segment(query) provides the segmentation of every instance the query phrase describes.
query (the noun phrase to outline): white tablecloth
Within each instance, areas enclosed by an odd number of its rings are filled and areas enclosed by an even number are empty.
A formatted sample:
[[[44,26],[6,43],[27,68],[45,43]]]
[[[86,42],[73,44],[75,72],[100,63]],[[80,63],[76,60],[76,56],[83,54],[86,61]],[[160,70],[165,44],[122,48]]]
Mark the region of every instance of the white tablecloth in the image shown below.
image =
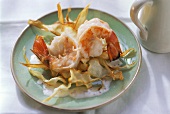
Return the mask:
[[[35,114],[39,113],[62,114],[79,114],[75,112],[65,112],[44,106],[36,102],[20,91],[16,85],[11,73],[10,66],[10,58],[12,49],[18,37],[27,24],[27,19],[37,19],[45,14],[56,10],[56,4],[60,1],[62,8],[73,7],[83,7],[90,3],[91,3],[90,8],[97,9],[107,12],[117,17],[129,26],[130,29],[136,34],[137,27],[131,22],[129,15],[130,7],[134,0],[108,0],[110,1],[102,0],[46,0],[33,0],[35,1],[27,0],[1,0],[0,3],[0,113],[24,113]],[[142,47],[143,58],[141,69],[134,83],[127,92],[115,101],[101,108],[91,112],[98,114],[166,114],[170,113],[170,53],[164,54],[159,54],[153,53],[147,50]]]

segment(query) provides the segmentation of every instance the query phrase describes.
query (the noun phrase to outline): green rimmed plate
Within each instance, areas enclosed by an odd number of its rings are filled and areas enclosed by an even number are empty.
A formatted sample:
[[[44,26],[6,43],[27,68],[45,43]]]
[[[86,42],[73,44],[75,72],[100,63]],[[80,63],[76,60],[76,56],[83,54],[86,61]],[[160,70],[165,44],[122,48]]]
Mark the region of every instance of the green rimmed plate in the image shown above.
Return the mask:
[[[26,27],[26,28],[22,33],[18,39],[15,45],[12,53],[11,62],[11,67],[13,76],[17,84],[21,90],[33,99],[42,104],[59,109],[67,110],[72,111],[84,111],[84,110],[97,108],[113,101],[125,92],[129,87],[132,83],[136,77],[140,67],[141,63],[141,50],[138,42],[133,34],[128,27],[115,17],[103,12],[97,10],[89,9],[88,18],[89,19],[96,17],[106,21],[115,32],[118,37],[121,44],[128,48],[134,48],[137,52],[136,56],[135,58],[137,62],[135,66],[131,69],[123,72],[124,77],[124,81],[114,81],[111,83],[110,90],[107,92],[99,96],[89,98],[79,99],[75,99],[70,97],[58,98],[53,98],[50,102],[42,103],[42,101],[48,97],[44,95],[42,90],[42,86],[38,84],[37,83],[37,79],[31,76],[27,68],[20,64],[20,62],[24,62],[23,54],[22,50],[25,45],[26,49],[27,55],[29,58],[32,54],[33,53],[29,50],[32,48],[33,42],[35,38],[35,35],[30,26]],[[55,12],[48,14],[37,20],[41,20],[44,24],[49,24],[53,23],[58,20],[57,13],[58,12]],[[70,19],[74,20],[82,9],[80,8],[73,8],[70,14]],[[66,15],[67,11],[68,10],[63,10],[63,14]]]

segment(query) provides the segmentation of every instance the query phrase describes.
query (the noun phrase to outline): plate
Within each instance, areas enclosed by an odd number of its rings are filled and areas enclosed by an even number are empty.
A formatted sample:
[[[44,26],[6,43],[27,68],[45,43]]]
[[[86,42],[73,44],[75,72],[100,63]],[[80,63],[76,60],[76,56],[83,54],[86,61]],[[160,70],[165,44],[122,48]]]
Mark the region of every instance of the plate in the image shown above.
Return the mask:
[[[110,86],[110,90],[107,92],[99,96],[88,98],[79,99],[75,99],[70,97],[58,98],[54,98],[49,101],[51,102],[47,102],[43,103],[41,102],[48,97],[44,95],[42,90],[42,86],[38,84],[37,83],[37,78],[31,76],[27,68],[20,64],[20,62],[25,62],[22,50],[25,45],[26,49],[27,55],[29,58],[32,54],[33,53],[29,50],[32,48],[33,42],[35,38],[35,35],[30,26],[27,26],[20,36],[19,37],[14,47],[11,58],[11,69],[14,79],[21,90],[33,99],[38,102],[45,105],[59,109],[73,111],[83,111],[85,110],[98,108],[109,103],[113,101],[122,95],[130,86],[135,79],[137,75],[140,68],[141,62],[141,50],[139,44],[134,35],[128,27],[115,17],[104,12],[92,9],[89,9],[89,11],[87,19],[90,19],[96,17],[106,21],[115,32],[119,39],[120,43],[126,45],[126,47],[130,48],[134,48],[137,52],[135,58],[137,62],[135,66],[131,69],[123,72],[124,77],[124,81],[113,81]],[[51,13],[46,15],[40,18],[41,21],[46,24],[50,24],[53,23],[58,20],[57,13],[58,12],[53,12]],[[70,18],[74,20],[82,9],[80,8],[73,8],[70,14]],[[66,15],[67,11],[68,10],[63,10],[63,14]]]

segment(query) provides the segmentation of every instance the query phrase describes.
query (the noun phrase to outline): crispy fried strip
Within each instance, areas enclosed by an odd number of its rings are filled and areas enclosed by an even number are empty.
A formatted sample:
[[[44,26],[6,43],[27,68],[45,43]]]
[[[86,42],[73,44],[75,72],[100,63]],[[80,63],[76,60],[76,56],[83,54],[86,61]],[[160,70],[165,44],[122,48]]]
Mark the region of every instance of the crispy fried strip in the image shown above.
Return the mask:
[[[75,24],[74,29],[77,30],[78,30],[79,26],[85,22],[88,12],[88,9],[90,5],[89,3],[79,14],[75,22]]]
[[[129,48],[129,49],[124,51],[124,52],[120,54],[120,57],[125,58],[131,58],[135,56],[136,54],[136,50],[133,48]]]
[[[123,71],[114,71],[114,79],[117,80],[123,80],[124,78],[122,72]]]
[[[58,81],[60,81],[64,83],[65,85],[67,83],[65,79],[60,76],[52,78],[49,80],[44,80],[45,83],[51,86],[55,86]]]
[[[43,80],[42,81],[46,80],[42,74],[40,72],[29,69],[30,74],[38,78],[39,79]]]
[[[66,20],[68,24],[69,22],[69,13],[71,12],[71,8],[68,8],[68,9],[66,16]]]
[[[130,69],[136,65],[136,61],[134,61],[130,64],[126,64],[126,65],[118,68],[121,70],[126,70]]]
[[[27,57],[26,56],[26,49],[24,45],[23,50],[23,56],[27,64],[31,64],[30,63]]]
[[[28,24],[35,26],[38,28],[43,29],[41,30],[49,31],[47,27],[45,27],[45,26],[41,21],[37,20],[35,21],[30,19],[29,21],[28,19]]]
[[[61,97],[66,96],[67,96],[68,89],[71,87],[71,83],[70,82],[67,86],[63,84],[61,85],[57,88],[55,88],[53,94],[42,101],[43,102],[47,102],[48,101],[57,95],[60,97],[61,95]]]
[[[115,80],[113,72],[111,70],[106,63],[107,62],[103,59],[99,58],[99,60],[100,64],[104,66],[108,71],[110,75],[113,79],[114,80]]]
[[[64,24],[64,18],[62,13],[62,9],[61,8],[60,3],[57,4],[58,14],[58,18],[60,23],[63,24]]]
[[[39,68],[48,69],[48,67],[46,65],[42,64],[33,64],[21,63],[23,65],[27,67],[35,68]]]
[[[92,87],[92,82],[99,80],[102,80],[99,78],[91,78],[90,74],[87,72],[82,72],[79,70],[71,69],[70,71],[71,77],[68,79],[69,83],[74,83],[77,85],[75,86],[80,86],[84,85],[88,88]]]

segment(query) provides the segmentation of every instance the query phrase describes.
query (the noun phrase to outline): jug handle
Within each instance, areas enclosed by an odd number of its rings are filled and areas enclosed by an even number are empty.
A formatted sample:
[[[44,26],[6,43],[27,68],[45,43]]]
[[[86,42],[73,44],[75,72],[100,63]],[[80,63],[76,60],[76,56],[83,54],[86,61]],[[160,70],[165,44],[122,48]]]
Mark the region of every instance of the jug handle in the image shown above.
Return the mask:
[[[148,32],[146,27],[142,25],[142,24],[138,18],[139,11],[140,11],[142,7],[146,4],[151,4],[152,6],[153,2],[152,0],[136,0],[132,5],[130,11],[130,16],[135,25],[140,29],[140,33],[141,39],[146,41],[148,36]]]

